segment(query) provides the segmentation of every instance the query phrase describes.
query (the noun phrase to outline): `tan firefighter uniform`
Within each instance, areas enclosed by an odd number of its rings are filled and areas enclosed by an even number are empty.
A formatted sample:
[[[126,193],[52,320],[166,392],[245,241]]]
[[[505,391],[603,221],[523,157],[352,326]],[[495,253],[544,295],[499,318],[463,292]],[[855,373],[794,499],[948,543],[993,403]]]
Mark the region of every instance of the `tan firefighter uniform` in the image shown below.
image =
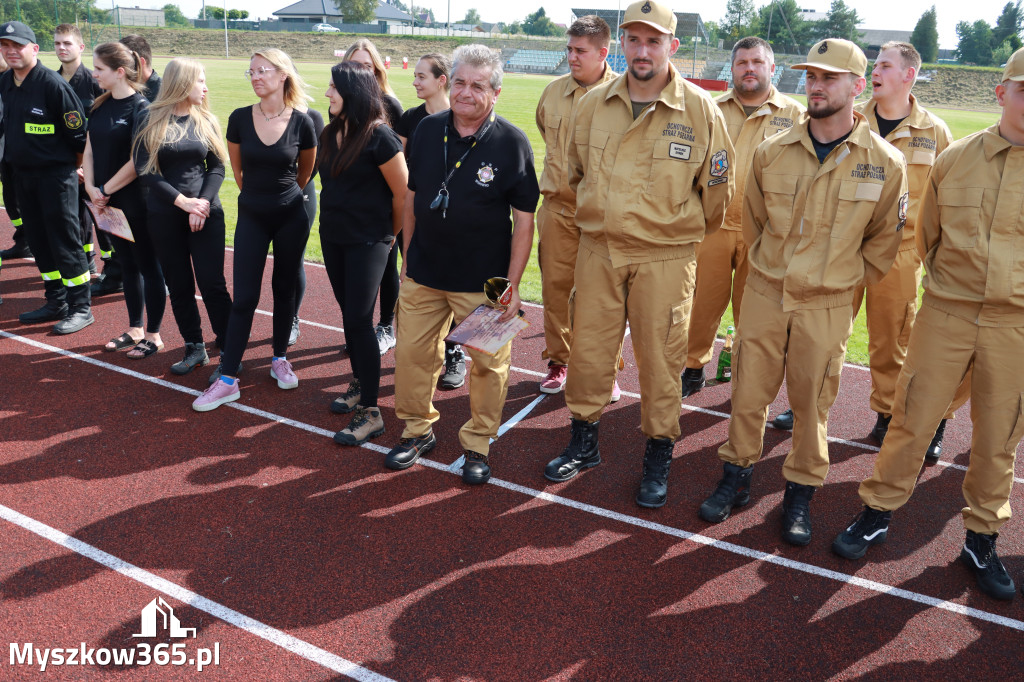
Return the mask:
[[[539,267],[541,271],[544,327],[546,348],[542,356],[556,364],[568,365],[571,340],[569,313],[569,297],[574,284],[574,273],[579,243],[579,231],[575,225],[576,195],[568,187],[567,154],[575,123],[575,111],[580,98],[592,88],[613,79],[616,75],[605,63],[604,74],[598,82],[589,87],[580,85],[570,73],[554,80],[545,88],[537,105],[536,122],[545,143],[546,150],[540,187],[544,200],[537,215]]]
[[[971,396],[973,431],[970,461],[963,483],[965,527],[983,534],[996,533],[1011,514],[1009,496],[1013,481],[1015,452],[1024,431],[1024,375],[1019,367],[1024,351],[1024,147],[1013,146],[999,135],[998,124],[955,142],[938,158],[921,199],[917,240],[925,259],[924,297],[896,390],[892,421],[871,477],[860,485],[860,496],[867,506],[888,511],[904,505],[913,491],[926,448],[967,370],[973,371]]]
[[[791,127],[804,110],[801,104],[771,87],[768,99],[748,117],[732,90],[715,100],[724,114],[728,131],[736,152],[735,175],[736,189],[726,213],[723,229],[709,235],[698,247],[696,284],[689,328],[688,351],[685,368],[700,369],[712,359],[714,342],[721,319],[732,299],[733,319],[738,321],[747,271],[747,249],[742,236],[742,202],[747,176],[754,150],[764,140]]]
[[[919,200],[935,158],[952,142],[952,135],[943,121],[919,105],[915,97],[911,95],[912,112],[884,139],[903,153],[907,164],[909,199],[906,227],[903,232],[903,240],[892,268],[882,280],[868,287],[861,285],[855,294],[853,316],[857,316],[866,292],[867,302],[866,318],[869,337],[869,350],[871,381],[870,408],[879,414],[891,415],[896,383],[907,353],[907,345],[917,312],[918,289],[922,274],[921,258],[918,254],[914,239]],[[870,100],[855,107],[865,115],[873,131],[878,132],[875,101]],[[969,397],[969,380],[958,394],[945,417],[952,418],[953,414]]]
[[[855,112],[852,132],[819,164],[810,136],[808,116],[800,119],[791,129],[764,142],[755,151],[744,200],[743,225],[750,267],[738,337],[733,350],[732,410],[728,441],[718,450],[721,459],[741,467],[751,466],[761,457],[768,406],[774,400],[785,376],[794,417],[793,443],[782,469],[786,480],[802,485],[821,486],[828,471],[827,417],[838,390],[847,341],[852,329],[851,305],[855,289],[862,281],[877,282],[885,275],[897,254],[906,213],[907,189],[904,156],[873,133],[863,115]]]
[[[574,334],[565,397],[574,418],[595,423],[608,403],[615,374],[616,354],[629,321],[641,387],[641,429],[647,438],[678,438],[679,432],[680,375],[686,351],[689,315],[695,276],[695,244],[720,227],[733,191],[734,152],[721,111],[704,91],[686,82],[669,62],[671,80],[652,103],[634,120],[625,75],[589,91],[578,104],[574,138],[569,150],[569,187],[577,195],[576,223],[581,233],[575,280],[573,324]]]

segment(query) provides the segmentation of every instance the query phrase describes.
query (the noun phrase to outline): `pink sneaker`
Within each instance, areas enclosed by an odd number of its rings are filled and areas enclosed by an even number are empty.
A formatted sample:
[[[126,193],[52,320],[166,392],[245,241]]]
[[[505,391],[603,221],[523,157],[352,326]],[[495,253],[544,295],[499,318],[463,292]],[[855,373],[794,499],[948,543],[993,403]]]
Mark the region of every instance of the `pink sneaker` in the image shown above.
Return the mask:
[[[622,395],[621,390],[616,379],[613,384],[610,400],[611,403],[616,403],[621,399]]]
[[[203,412],[210,411],[226,403],[236,401],[240,396],[240,391],[237,381],[232,385],[230,385],[219,379],[210,385],[202,395],[193,402],[192,407],[195,411]]]
[[[285,358],[272,360],[271,367],[270,376],[277,381],[279,388],[284,389],[293,389],[298,387],[298,378],[294,373],[290,364]]]
[[[548,394],[555,394],[563,390],[567,376],[567,365],[549,364],[548,373],[544,380],[540,384],[540,392]]]

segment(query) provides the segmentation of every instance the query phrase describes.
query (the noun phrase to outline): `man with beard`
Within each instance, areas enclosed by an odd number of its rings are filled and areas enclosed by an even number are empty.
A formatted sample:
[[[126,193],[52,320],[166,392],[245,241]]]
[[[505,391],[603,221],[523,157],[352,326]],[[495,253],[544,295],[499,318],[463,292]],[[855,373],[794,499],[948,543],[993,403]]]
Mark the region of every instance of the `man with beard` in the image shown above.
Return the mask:
[[[696,268],[695,247],[707,234],[719,229],[733,192],[732,171],[734,153],[721,111],[704,91],[686,82],[668,60],[680,45],[675,33],[677,18],[670,8],[653,0],[641,0],[627,7],[620,29],[629,72],[589,91],[578,105],[573,139],[568,148],[568,186],[576,198],[576,224],[580,232],[575,278],[573,333],[565,398],[572,416],[570,442],[562,454],[547,465],[545,477],[565,481],[580,470],[599,465],[598,427],[603,409],[610,403],[619,346],[629,322],[641,387],[641,429],[646,439],[637,505],[653,508],[664,505],[674,444],[679,435],[680,384]]]
[[[733,319],[739,321],[743,290],[748,270],[746,245],[743,240],[741,222],[744,189],[754,150],[764,140],[791,127],[804,108],[798,102],[777,91],[771,82],[775,67],[773,49],[764,39],[750,36],[737,41],[732,50],[732,69],[733,89],[715,100],[725,116],[728,130],[736,152],[736,191],[726,213],[723,229],[708,235],[698,248],[696,283],[690,321],[687,357],[682,377],[682,398],[697,393],[705,384],[703,367],[711,360],[716,333],[731,296]]]
[[[851,301],[860,282],[876,283],[889,271],[900,245],[907,207],[907,186],[904,156],[872,131],[864,115],[854,112],[854,100],[865,88],[866,57],[858,46],[847,40],[827,39],[812,46],[807,62],[793,67],[807,71],[808,114],[787,131],[769,139],[755,150],[744,200],[743,227],[750,266],[734,355],[732,408],[728,440],[719,450],[725,473],[713,494],[699,508],[704,521],[717,522],[727,519],[733,507],[748,503],[753,465],[762,454],[767,407],[775,398],[785,376],[795,418],[792,447],[783,464],[786,487],[783,501],[782,536],[787,543],[806,546],[812,537],[808,506],[815,490],[823,484],[828,470],[827,415],[837,395],[847,340],[852,330]]]

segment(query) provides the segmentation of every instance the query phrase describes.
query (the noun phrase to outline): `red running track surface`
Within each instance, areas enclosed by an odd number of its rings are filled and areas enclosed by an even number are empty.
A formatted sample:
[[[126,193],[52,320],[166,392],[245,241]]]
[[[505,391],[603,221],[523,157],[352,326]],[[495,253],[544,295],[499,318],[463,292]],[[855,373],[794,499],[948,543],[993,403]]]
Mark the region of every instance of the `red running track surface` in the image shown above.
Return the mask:
[[[957,558],[962,541],[960,486],[969,451],[970,425],[966,406],[948,429],[942,464],[924,468],[913,500],[895,514],[888,543],[872,549],[868,561],[848,562],[831,555],[830,541],[859,509],[856,486],[870,472],[876,449],[866,438],[875,418],[868,408],[869,374],[847,366],[830,422],[832,471],[812,503],[815,538],[806,549],[787,546],[777,533],[788,433],[768,429],[763,460],[756,469],[751,504],[717,527],[700,522],[695,511],[721,474],[716,451],[727,435],[729,385],[709,387],[686,401],[670,481],[669,503],[660,510],[643,510],[633,503],[642,455],[637,376],[629,338],[624,347],[623,400],[606,411],[601,427],[602,466],[558,486],[543,479],[542,469],[567,443],[569,416],[560,394],[538,400],[537,383],[544,370],[541,310],[527,307],[531,327],[514,343],[512,377],[504,419],[526,412],[492,447],[493,482],[472,490],[446,469],[460,454],[457,432],[469,413],[467,388],[437,393],[439,446],[424,463],[399,474],[382,468],[383,455],[402,431],[393,414],[393,352],[384,357],[381,402],[388,432],[364,448],[340,448],[329,439],[348,419],[329,413],[328,404],[351,380],[338,310],[322,267],[311,264],[300,342],[288,352],[301,383],[297,390],[282,392],[270,378],[269,270],[241,377],[242,400],[204,415],[190,410],[212,367],[178,378],[167,370],[183,351],[169,307],[164,323],[165,350],[141,362],[101,350],[101,344],[125,330],[122,296],[95,299],[96,324],[69,337],[53,336],[48,325],[19,325],[17,314],[40,305],[41,287],[32,261],[6,261],[0,280],[0,570],[0,679],[37,679],[39,666],[9,665],[9,644],[31,642],[40,647],[125,647],[139,643],[140,609],[162,595],[185,626],[199,629],[187,648],[220,646],[220,664],[202,675],[226,679],[477,679],[509,680],[742,678],[797,679],[1014,677],[1020,670],[1024,598],[1005,605],[982,596]],[[194,669],[148,666],[102,668],[114,679],[196,679]],[[1024,580],[1020,523],[1006,524],[998,547],[1016,581]],[[55,679],[82,679],[99,671],[67,666],[47,669]]]

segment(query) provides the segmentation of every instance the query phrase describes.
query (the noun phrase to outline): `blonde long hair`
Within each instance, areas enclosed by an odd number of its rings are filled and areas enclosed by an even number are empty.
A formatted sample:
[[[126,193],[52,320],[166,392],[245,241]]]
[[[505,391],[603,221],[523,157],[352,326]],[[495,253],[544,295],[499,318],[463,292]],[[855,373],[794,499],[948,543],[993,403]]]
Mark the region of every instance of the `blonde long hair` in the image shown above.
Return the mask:
[[[315,100],[307,93],[308,85],[298,73],[291,58],[283,51],[277,48],[268,47],[253,52],[253,57],[259,56],[271,63],[276,69],[286,74],[287,78],[284,83],[283,102],[285,106],[302,111],[308,110],[308,104]]]
[[[384,63],[382,58],[374,43],[367,39],[361,38],[356,41],[345,53],[342,59],[343,62],[352,60],[352,55],[359,50],[364,50],[369,54],[373,65],[373,73],[382,93],[393,96],[395,94],[389,83],[387,72],[384,67]]]
[[[161,146],[178,142],[186,135],[186,127],[172,120],[174,108],[186,99],[204,71],[202,64],[197,60],[179,57],[171,60],[166,67],[158,97],[149,107],[149,119],[136,138],[134,142],[148,152],[148,163],[142,170],[142,174],[159,172],[158,153]],[[221,128],[217,119],[210,109],[208,97],[199,105],[191,105],[188,116],[201,142],[224,162],[228,156],[222,137]]]

